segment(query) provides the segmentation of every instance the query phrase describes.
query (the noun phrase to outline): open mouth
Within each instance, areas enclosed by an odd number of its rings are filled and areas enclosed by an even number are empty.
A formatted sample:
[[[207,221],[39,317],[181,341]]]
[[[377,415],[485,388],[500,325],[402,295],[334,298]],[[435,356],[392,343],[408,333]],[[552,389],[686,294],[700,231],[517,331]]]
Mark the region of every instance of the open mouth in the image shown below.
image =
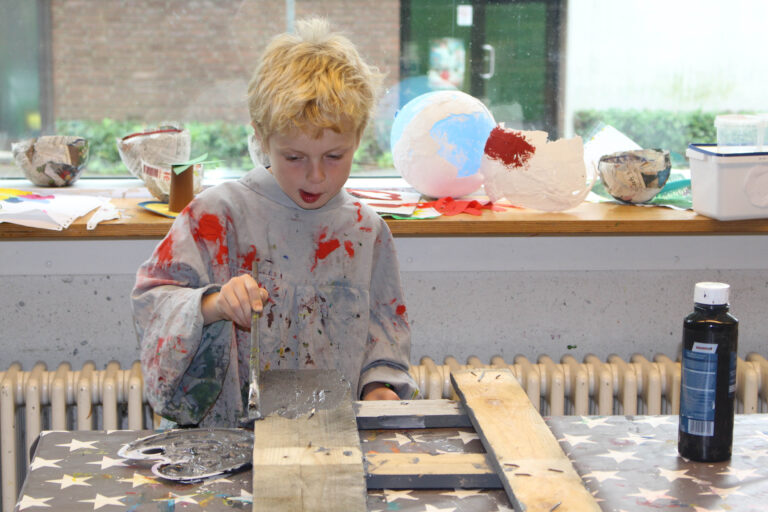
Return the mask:
[[[300,189],[300,195],[302,199],[305,203],[313,203],[319,199],[321,195],[322,194],[316,193],[318,194],[310,193],[308,192]]]

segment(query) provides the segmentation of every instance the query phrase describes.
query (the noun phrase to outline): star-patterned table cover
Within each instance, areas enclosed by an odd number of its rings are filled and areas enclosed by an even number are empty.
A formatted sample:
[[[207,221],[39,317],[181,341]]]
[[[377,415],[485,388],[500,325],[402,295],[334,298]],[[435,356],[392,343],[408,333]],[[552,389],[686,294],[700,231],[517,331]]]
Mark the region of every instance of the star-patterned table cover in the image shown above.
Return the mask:
[[[608,512],[666,510],[698,512],[732,511],[744,512],[768,510],[768,414],[735,415],[733,453],[731,461],[707,463],[689,461],[679,456],[677,450],[678,416],[617,416],[589,417],[567,416],[546,418],[547,423],[577,471],[602,508]]]
[[[677,416],[569,416],[544,418],[548,425],[604,511],[688,510],[698,512],[768,510],[768,414],[736,416],[733,459],[728,462],[709,464],[686,461],[677,455]],[[195,484],[180,484],[156,478],[151,471],[151,462],[121,459],[116,453],[125,444],[152,433],[148,431],[54,431],[41,434],[15,510],[108,511],[127,510],[178,511],[252,510],[252,471],[248,470]],[[433,490],[369,490],[367,503],[369,511],[459,512],[512,510],[502,489],[437,489]],[[484,449],[477,434],[471,429],[379,430],[360,431],[363,453],[483,453]]]

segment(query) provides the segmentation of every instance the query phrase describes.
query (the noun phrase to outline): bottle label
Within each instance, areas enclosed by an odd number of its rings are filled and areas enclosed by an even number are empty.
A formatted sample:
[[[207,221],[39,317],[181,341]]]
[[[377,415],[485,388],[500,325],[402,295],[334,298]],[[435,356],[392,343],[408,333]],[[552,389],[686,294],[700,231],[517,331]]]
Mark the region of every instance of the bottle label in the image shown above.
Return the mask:
[[[715,400],[718,356],[716,352],[717,345],[696,342],[690,350],[684,349],[682,361],[680,409],[680,429],[689,434],[701,436],[714,436]]]

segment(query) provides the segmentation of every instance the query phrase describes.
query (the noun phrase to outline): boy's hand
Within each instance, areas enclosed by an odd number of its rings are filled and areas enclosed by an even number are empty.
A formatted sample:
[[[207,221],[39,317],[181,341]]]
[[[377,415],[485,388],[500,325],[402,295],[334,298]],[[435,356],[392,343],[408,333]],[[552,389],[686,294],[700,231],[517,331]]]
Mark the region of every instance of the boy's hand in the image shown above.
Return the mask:
[[[252,311],[261,312],[263,308],[263,304],[267,299],[269,295],[266,289],[260,287],[250,274],[245,274],[233,278],[224,285],[219,292],[212,293],[202,298],[202,311],[205,325],[220,320],[230,320],[245,330],[250,330]]]
[[[363,400],[399,400],[399,397],[395,391],[383,383],[378,382],[374,382],[366,385],[363,389]]]

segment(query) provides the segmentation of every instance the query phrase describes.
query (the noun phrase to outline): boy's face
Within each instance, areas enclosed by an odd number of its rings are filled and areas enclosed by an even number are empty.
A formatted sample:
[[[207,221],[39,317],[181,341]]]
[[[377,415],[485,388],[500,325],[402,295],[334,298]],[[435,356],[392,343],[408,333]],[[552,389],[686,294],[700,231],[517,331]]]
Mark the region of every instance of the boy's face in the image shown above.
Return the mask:
[[[345,129],[340,134],[330,129],[324,129],[320,137],[315,138],[298,129],[285,134],[274,134],[270,136],[267,153],[271,164],[271,171],[283,191],[300,207],[308,210],[321,208],[342,189],[349,176],[354,153],[358,146],[359,140],[356,131],[352,129]]]

